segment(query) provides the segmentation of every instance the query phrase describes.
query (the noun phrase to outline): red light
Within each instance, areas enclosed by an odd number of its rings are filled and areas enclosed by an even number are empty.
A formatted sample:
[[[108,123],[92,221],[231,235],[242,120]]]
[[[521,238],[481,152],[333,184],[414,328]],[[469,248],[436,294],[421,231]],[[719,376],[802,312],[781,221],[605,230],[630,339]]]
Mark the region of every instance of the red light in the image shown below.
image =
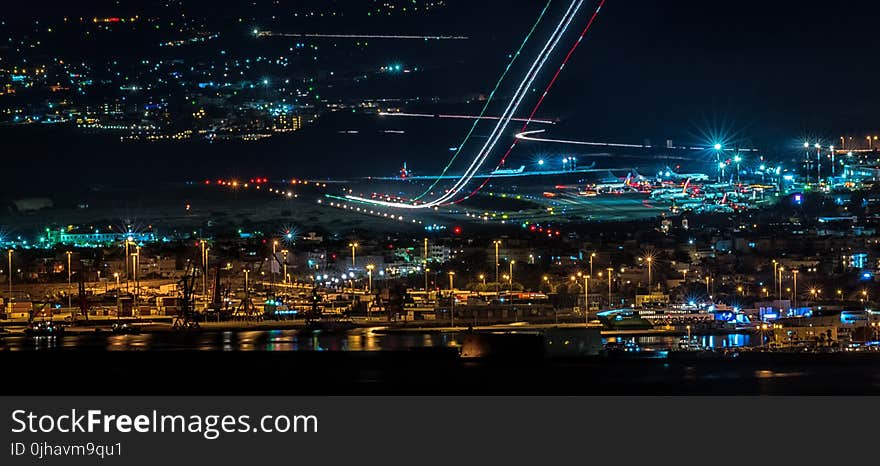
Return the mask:
[[[211,181],[209,180],[205,180],[204,183],[206,185],[210,185],[211,183]]]
[[[462,233],[462,229],[460,226],[456,226],[455,228],[454,226],[453,232],[455,235],[459,235]]]

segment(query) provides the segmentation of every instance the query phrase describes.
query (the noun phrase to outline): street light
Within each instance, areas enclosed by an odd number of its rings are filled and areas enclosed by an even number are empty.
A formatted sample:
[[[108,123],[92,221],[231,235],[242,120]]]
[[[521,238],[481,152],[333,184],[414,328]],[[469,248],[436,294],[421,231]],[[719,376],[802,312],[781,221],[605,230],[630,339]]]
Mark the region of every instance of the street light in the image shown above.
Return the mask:
[[[11,307],[12,297],[13,279],[12,275],[13,275],[12,263],[13,249],[8,249],[8,270],[7,270],[9,285],[9,295],[7,301],[9,302],[9,306],[8,313],[12,311]]]
[[[366,266],[368,273],[368,293],[372,293],[372,272],[375,267],[373,264],[369,264]]]
[[[738,153],[734,158],[734,162],[736,163],[737,173],[737,183],[739,183],[740,179],[740,164],[742,160],[742,158]]]
[[[515,263],[515,261],[510,261],[509,266],[509,280],[510,290],[513,291],[513,267]]]
[[[778,268],[778,272],[779,292],[779,298],[781,301],[782,297],[783,277],[783,273],[785,269],[781,264]]]
[[[68,308],[72,307],[71,285],[72,283],[71,258],[72,254],[71,250],[66,252],[67,258],[68,286],[67,290],[68,296]]]
[[[589,325],[589,319],[588,319],[590,307],[589,298],[589,281],[592,276],[588,275],[584,277],[584,286],[585,306],[584,311],[585,321],[585,325]]]
[[[649,256],[645,258],[648,265],[648,278],[649,284],[648,288],[650,292],[652,288],[652,267],[653,257]],[[610,272],[609,275],[610,277]]]
[[[289,284],[288,276],[287,271],[287,259],[288,251],[289,250],[286,249],[282,250],[283,260],[282,266],[283,268],[283,281],[285,285]]]
[[[496,283],[500,283],[499,278],[499,249],[501,242],[500,240],[494,240],[493,242],[495,250],[495,279]]]
[[[450,297],[450,311],[451,327],[453,328],[455,327],[454,322],[454,307],[455,303],[454,286],[454,280],[455,272],[453,271],[448,272],[449,277]]]
[[[594,252],[593,251],[590,255],[589,260],[590,271],[590,275],[593,275],[593,260],[596,256],[597,254]]]
[[[275,264],[277,260],[277,251],[278,241],[274,240],[272,244],[272,260],[270,264],[270,289],[274,292],[275,271],[274,273]]]
[[[428,289],[428,271],[429,273],[428,266],[428,238],[424,238],[423,262],[424,272],[424,278],[425,286],[424,288],[427,295]]]
[[[125,253],[125,270],[126,288],[126,292],[130,291],[129,290],[130,271],[131,271],[129,256],[130,256],[130,251],[129,247],[133,240],[133,236],[127,236],[124,243]]]
[[[609,267],[608,269],[607,267],[608,277],[608,300],[609,308],[613,307],[612,302],[612,286],[613,268]]]
[[[207,286],[207,261],[206,240],[202,239],[199,241],[200,243],[202,259],[203,289],[203,293],[206,297],[208,293]]]
[[[359,246],[360,245],[356,242],[353,242],[348,244],[351,249],[352,257],[352,268],[353,270],[356,266],[356,250]]]

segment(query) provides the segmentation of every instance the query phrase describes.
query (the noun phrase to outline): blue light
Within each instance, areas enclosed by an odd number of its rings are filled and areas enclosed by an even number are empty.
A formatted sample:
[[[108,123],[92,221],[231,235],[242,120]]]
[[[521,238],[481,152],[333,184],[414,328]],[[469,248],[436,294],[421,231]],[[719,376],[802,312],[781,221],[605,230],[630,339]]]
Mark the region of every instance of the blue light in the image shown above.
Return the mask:
[[[723,146],[719,143],[717,143],[714,145],[714,149],[717,151],[721,150]]]
[[[543,166],[545,162],[544,161],[543,159],[539,159],[538,161],[538,165]]]

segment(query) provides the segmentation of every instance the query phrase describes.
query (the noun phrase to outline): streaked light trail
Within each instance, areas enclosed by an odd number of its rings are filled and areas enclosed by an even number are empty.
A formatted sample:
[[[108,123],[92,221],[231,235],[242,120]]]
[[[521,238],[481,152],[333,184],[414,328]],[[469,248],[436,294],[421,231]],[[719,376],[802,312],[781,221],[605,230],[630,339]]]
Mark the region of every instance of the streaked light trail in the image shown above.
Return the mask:
[[[530,114],[529,120],[532,120],[542,105],[546,97],[558,79],[565,66],[573,55],[594,23],[606,1],[602,0],[601,1],[576,41],[569,50],[559,67]],[[496,172],[504,163],[518,143],[520,139],[514,138],[514,140],[509,148],[500,160],[496,168]],[[461,202],[471,197],[481,190],[492,178],[488,178],[475,189],[471,193],[455,202]],[[527,130],[530,122],[528,120],[519,131],[521,133]]]
[[[484,145],[465,172],[453,186],[442,195],[431,201],[421,204],[414,204],[380,201],[354,196],[346,196],[347,198],[355,201],[407,209],[420,209],[431,208],[445,203],[454,198],[473,177],[482,166],[504,133],[511,120],[526,96],[532,84],[577,14],[585,0],[572,0],[565,13],[536,59],[532,64],[494,128]]]
[[[646,149],[667,149],[682,150],[701,151],[716,150],[712,147],[690,146],[659,146],[640,144],[612,143],[604,142],[576,141],[572,140],[541,138],[532,135],[544,133],[546,130],[534,130],[519,133],[515,135],[515,139],[528,141],[550,143],[603,147],[633,148]],[[731,148],[725,148],[722,150],[732,152],[736,151],[743,152],[759,152],[756,148],[741,149]]]
[[[520,56],[523,50],[544,18],[553,0],[547,0],[538,17],[511,58],[489,95],[479,114],[480,117],[485,116],[498,91],[512,67],[516,62]],[[453,155],[444,167],[437,179],[420,194],[412,199],[417,202],[430,193],[447,173],[460,155],[463,149],[471,138],[481,120],[476,118],[461,142],[457,145]]]

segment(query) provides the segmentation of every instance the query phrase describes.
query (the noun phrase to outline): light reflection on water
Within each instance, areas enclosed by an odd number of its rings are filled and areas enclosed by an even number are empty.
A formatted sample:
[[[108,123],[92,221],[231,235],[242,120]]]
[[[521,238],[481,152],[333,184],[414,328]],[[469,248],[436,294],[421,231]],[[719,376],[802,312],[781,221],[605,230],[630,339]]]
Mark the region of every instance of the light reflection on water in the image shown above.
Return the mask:
[[[315,333],[290,330],[203,332],[187,334],[165,333],[148,333],[137,335],[67,335],[60,337],[7,337],[0,344],[0,348],[15,351],[44,350],[103,350],[116,351],[171,350],[226,351],[373,351],[456,346],[455,338],[441,333],[419,334],[377,334],[368,329],[359,329],[343,333]]]
[[[153,350],[246,351],[389,351],[419,348],[455,347],[460,345],[457,334],[439,333],[373,333],[371,329],[358,329],[343,333],[314,333],[289,330],[204,332],[187,334],[169,333],[147,333],[139,335],[68,335],[61,337],[6,337],[0,344],[0,348],[15,351],[44,350],[90,350],[135,351]],[[750,336],[746,334],[724,334],[720,335],[704,335],[696,337],[704,347],[716,349],[750,346]],[[644,349],[668,350],[678,347],[679,336],[640,336],[623,339],[634,342]]]

